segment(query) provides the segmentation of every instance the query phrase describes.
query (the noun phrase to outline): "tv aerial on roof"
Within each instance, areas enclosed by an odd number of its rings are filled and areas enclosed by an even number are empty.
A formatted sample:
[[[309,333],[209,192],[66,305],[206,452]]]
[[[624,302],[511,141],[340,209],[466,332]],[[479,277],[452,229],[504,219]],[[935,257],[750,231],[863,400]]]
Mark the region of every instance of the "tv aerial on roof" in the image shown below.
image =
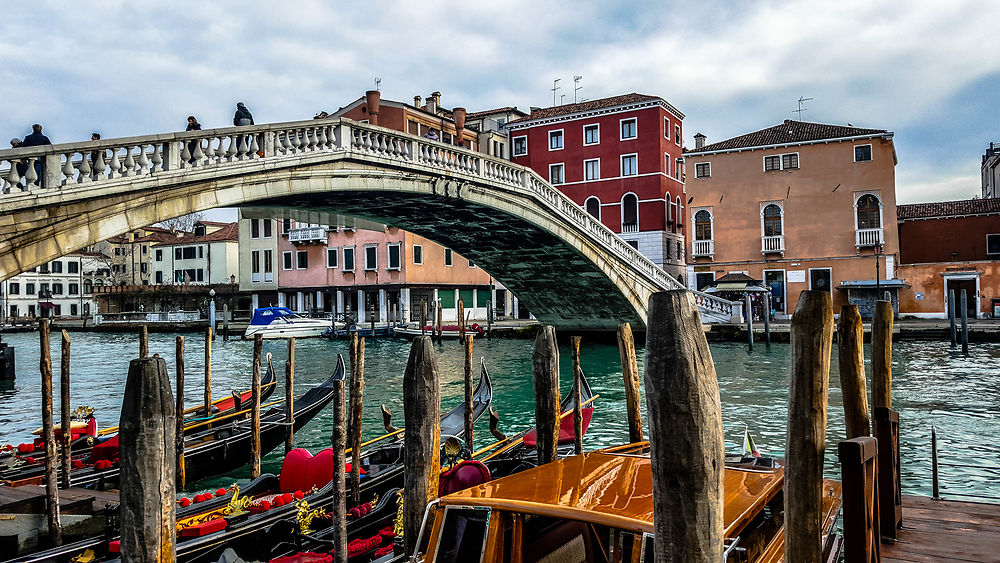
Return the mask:
[[[801,121],[801,114],[803,111],[807,111],[807,109],[803,107],[803,103],[815,99],[812,97],[803,97],[799,96],[801,97],[797,100],[797,110],[793,110],[798,114],[798,120]]]

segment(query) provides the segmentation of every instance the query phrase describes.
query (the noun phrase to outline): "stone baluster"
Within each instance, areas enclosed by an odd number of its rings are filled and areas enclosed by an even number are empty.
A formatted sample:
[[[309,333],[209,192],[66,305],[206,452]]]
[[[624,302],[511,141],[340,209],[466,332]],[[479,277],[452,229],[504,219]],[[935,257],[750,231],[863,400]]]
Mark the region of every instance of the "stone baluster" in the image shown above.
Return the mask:
[[[237,154],[237,160],[244,160],[248,154],[249,148],[246,135],[238,135]]]
[[[17,160],[9,160],[10,167],[9,172],[5,179],[7,183],[4,189],[4,193],[9,193],[13,187],[18,185],[21,178],[17,171]]]
[[[317,150],[318,140],[316,128],[311,127],[307,129],[308,149],[311,153]]]
[[[290,132],[286,130],[282,134],[281,142],[282,154],[291,154],[292,148],[290,138]]]
[[[300,138],[301,132],[297,129],[290,131],[290,138],[291,154],[297,154],[301,152],[302,142]]]
[[[183,141],[179,144],[181,145],[180,158],[180,164],[179,162],[181,168],[186,168],[190,166],[190,162],[192,158],[192,154],[189,148],[189,142]]]
[[[140,176],[148,176],[151,172],[149,166],[149,160],[146,149],[147,145],[143,144],[138,147],[139,148],[138,157],[136,161],[137,165],[137,174]],[[155,144],[153,146],[155,152]]]
[[[121,176],[120,171],[122,167],[119,157],[117,149],[112,149],[112,157],[108,165],[109,172],[108,173],[108,179],[112,179],[117,178]],[[104,152],[104,149],[99,152]]]
[[[65,180],[64,185],[67,185],[74,181],[74,175],[76,171],[72,162],[75,152],[72,152],[64,154],[65,160],[61,169],[63,176],[64,174]]]
[[[91,182],[93,179],[93,171],[88,153],[81,153],[81,160],[78,168],[77,183],[82,183]]]
[[[122,165],[122,176],[125,177],[137,175],[135,159],[133,157],[133,152],[134,146],[126,146],[126,155]]]
[[[35,162],[37,161],[37,157],[27,157],[27,169],[24,178],[26,183],[26,187],[29,191],[34,186],[36,186],[39,178],[35,168]]]
[[[229,136],[229,145],[226,154],[226,161],[231,162],[236,161],[238,152],[239,136]]]
[[[227,155],[227,150],[225,146],[225,137],[218,136],[214,138],[217,142],[217,147],[214,151],[214,156],[212,160],[215,163],[222,163],[226,161]]]
[[[327,133],[328,126],[323,126],[318,128],[318,139],[319,145],[321,149],[329,149],[329,139]]]
[[[248,158],[260,158],[259,151],[260,153],[260,145],[258,141],[258,134],[254,134],[249,136],[250,141]]]
[[[163,170],[163,159],[161,149],[162,145],[155,143],[152,146],[152,154],[150,158],[150,161],[152,165],[150,173],[154,174]]]
[[[200,166],[204,164],[205,153],[202,148],[202,139],[196,139],[190,143],[193,144],[193,151],[190,155],[189,158],[191,166]],[[181,157],[184,158],[183,152]],[[185,146],[189,145],[185,142]]]

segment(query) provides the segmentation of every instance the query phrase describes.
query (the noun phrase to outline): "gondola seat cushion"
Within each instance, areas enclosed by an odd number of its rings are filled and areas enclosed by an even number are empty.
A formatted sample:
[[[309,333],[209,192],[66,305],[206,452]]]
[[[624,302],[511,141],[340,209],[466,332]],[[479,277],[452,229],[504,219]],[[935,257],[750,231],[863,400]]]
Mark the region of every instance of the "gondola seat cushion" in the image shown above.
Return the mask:
[[[315,456],[303,448],[296,448],[287,454],[283,462],[279,480],[280,490],[285,493],[293,493],[297,491],[308,491],[315,487],[319,488],[327,484],[330,480],[332,473],[333,454],[331,448],[324,449]],[[349,462],[345,467],[345,472],[349,472],[352,468]],[[364,475],[364,468],[360,471]]]
[[[481,462],[476,460],[463,460],[454,467],[440,475],[439,488],[439,496],[443,496],[491,481],[491,477],[489,469]]]
[[[216,518],[201,524],[187,527],[180,530],[180,536],[184,538],[199,537],[223,530],[226,528],[227,523],[224,518]]]
[[[117,434],[112,437],[95,445],[92,449],[90,454],[89,463],[94,464],[98,461],[103,460],[110,461],[119,458],[119,438]]]
[[[573,416],[571,415],[562,418],[560,425],[560,429],[558,443],[561,445],[573,443],[575,433]],[[587,431],[593,414],[593,408],[586,407],[582,409],[582,429],[585,435]],[[537,443],[537,429],[534,429],[524,435],[523,442],[525,447],[532,448],[536,447]]]
[[[331,563],[334,557],[330,554],[323,554],[311,552],[306,552],[278,558],[270,560],[270,563]]]

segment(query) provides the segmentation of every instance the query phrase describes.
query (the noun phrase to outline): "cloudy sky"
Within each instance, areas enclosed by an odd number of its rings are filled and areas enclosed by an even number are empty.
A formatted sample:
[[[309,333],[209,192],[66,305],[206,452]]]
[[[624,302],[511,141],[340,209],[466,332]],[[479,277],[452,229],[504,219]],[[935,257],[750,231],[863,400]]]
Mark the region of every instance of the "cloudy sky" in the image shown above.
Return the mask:
[[[703,132],[713,142],[794,118],[798,97],[809,97],[802,120],[890,129],[896,133],[898,200],[903,203],[968,198],[980,193],[979,159],[990,141],[1000,141],[1000,60],[995,51],[1000,2],[947,0],[802,2],[788,1],[617,2],[475,1],[348,2],[245,0],[239,2],[174,0],[169,2],[6,0],[0,44],[0,134],[23,137],[39,121],[54,143],[88,139],[93,130],[109,138],[184,129],[186,115],[196,114],[205,127],[230,126],[235,101],[245,101],[259,123],[310,118],[320,110],[332,111],[363,94],[379,76],[384,97],[403,101],[440,89],[445,107],[463,106],[472,111],[513,104],[521,108],[552,105],[552,79],[562,78],[560,94],[573,100],[572,76],[583,75],[579,98],[596,98],[634,91],[663,97],[685,112],[685,143],[692,147],[694,133]]]

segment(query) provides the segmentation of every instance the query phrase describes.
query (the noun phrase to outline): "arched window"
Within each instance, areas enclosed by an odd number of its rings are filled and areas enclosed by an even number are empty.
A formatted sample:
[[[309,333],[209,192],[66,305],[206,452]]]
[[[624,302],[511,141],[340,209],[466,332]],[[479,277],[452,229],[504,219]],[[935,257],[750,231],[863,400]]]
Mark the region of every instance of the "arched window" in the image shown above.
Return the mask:
[[[768,204],[763,211],[763,236],[778,236],[783,234],[782,227],[782,211],[780,206],[776,204]]]
[[[596,219],[600,221],[600,200],[595,196],[590,196],[585,202],[585,210],[592,216]]]
[[[638,200],[635,194],[629,193],[624,196],[621,203],[622,209],[622,232],[638,232]]]
[[[880,212],[880,203],[877,197],[871,194],[865,194],[857,200],[857,229],[875,229],[881,227]]]
[[[677,223],[678,227],[683,227],[683,220],[684,214],[683,209],[682,200],[679,195],[676,199],[676,215]]]
[[[696,213],[694,218],[695,228],[695,240],[712,240],[712,221],[711,214],[706,210],[701,210]]]
[[[206,234],[206,226],[203,224],[199,223],[194,226],[194,235],[197,236],[205,236]]]

